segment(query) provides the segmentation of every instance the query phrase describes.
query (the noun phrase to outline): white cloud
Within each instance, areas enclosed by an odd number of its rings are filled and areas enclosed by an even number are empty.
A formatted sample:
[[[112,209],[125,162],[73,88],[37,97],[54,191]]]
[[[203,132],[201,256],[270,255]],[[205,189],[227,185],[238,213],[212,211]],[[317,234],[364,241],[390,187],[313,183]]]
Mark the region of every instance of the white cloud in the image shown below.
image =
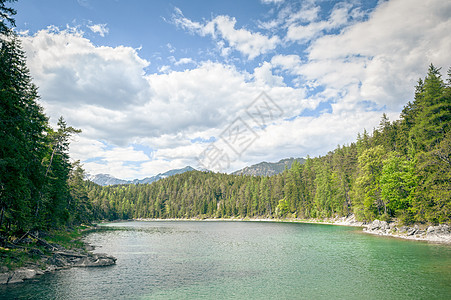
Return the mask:
[[[271,64],[274,66],[279,67],[285,70],[289,70],[290,72],[294,74],[298,74],[300,73],[299,69],[301,65],[301,58],[297,55],[274,55],[271,60]]]
[[[284,0],[261,0],[262,3],[267,4],[280,4],[284,2]]]
[[[35,82],[39,88],[45,102],[52,103],[66,103],[73,107],[90,104],[108,108],[117,108],[141,102],[149,96],[145,93],[148,84],[143,75],[143,69],[150,63],[140,57],[135,49],[122,46],[114,48],[102,46],[97,48],[79,32],[69,30],[57,31],[53,28],[48,30],[41,30],[33,36],[23,37],[23,46],[27,54],[27,63],[32,73]]]
[[[355,87],[348,90],[348,94],[354,93],[354,101],[363,100],[370,100],[381,106],[385,105],[390,109],[397,110],[408,101],[412,99],[414,86],[418,78],[424,76],[427,66],[432,63],[445,69],[449,67],[449,53],[451,53],[451,37],[448,32],[451,27],[451,3],[447,1],[433,0],[422,1],[404,0],[394,0],[381,3],[372,13],[367,21],[355,24],[349,27],[340,34],[323,36],[314,42],[309,48],[308,65],[303,67],[303,75],[308,79],[314,79],[332,89],[342,90],[343,87],[351,86]]]
[[[77,3],[81,6],[87,8],[91,8],[91,6],[89,2],[89,0],[77,0]]]
[[[305,43],[315,39],[332,30],[341,28],[346,25],[350,25],[348,21],[352,13],[352,5],[348,4],[340,4],[342,3],[336,5],[330,14],[329,19],[327,20],[313,21],[317,19],[319,11],[319,7],[315,6],[302,9],[297,13],[290,17],[288,21],[288,28],[286,38],[289,41],[295,41],[301,43]],[[307,25],[298,24],[298,21],[309,22]]]
[[[252,32],[243,28],[237,29],[235,27],[237,22],[235,18],[223,15],[217,16],[213,20],[203,23],[192,21],[185,17],[182,13],[180,9],[176,8],[173,17],[173,22],[178,26],[192,33],[198,34],[202,36],[210,35],[213,38],[224,42],[229,46],[220,47],[226,49],[229,47],[238,51],[247,56],[251,60],[262,54],[266,53],[275,49],[280,42],[279,37],[275,36],[269,37],[257,32]],[[229,51],[225,50],[224,55]]]
[[[109,29],[107,26],[107,24],[96,24],[92,25],[89,25],[87,26],[92,32],[97,33],[102,37],[106,37],[104,36],[109,33]]]
[[[164,65],[162,66],[158,69],[160,73],[167,73],[171,72],[171,67],[168,65]]]
[[[191,58],[183,57],[185,58],[180,58],[179,60],[174,62],[174,63],[176,66],[186,64],[195,64],[195,61]]]
[[[271,87],[278,86],[284,86],[283,77],[279,76],[273,75],[272,71],[272,67],[271,63],[267,62],[264,62],[261,66],[254,69],[254,78],[257,83],[262,86],[267,86]]]

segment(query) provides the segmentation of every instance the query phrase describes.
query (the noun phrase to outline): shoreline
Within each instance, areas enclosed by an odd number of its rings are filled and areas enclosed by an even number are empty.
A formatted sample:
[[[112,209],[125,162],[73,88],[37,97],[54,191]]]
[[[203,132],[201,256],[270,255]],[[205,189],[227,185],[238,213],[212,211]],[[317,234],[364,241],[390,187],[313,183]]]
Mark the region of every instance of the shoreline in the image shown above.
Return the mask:
[[[388,222],[376,220],[370,223],[358,222],[352,214],[350,217],[333,218],[325,219],[304,219],[250,218],[189,218],[179,219],[175,218],[165,219],[157,219],[141,218],[129,220],[130,221],[191,221],[210,222],[215,221],[224,222],[228,221],[235,222],[263,222],[298,223],[343,226],[356,227],[361,227],[363,233],[381,236],[433,243],[451,245],[451,226],[447,224],[443,224],[435,226],[423,226],[421,227],[417,224],[411,227],[407,226],[401,226],[396,222]]]
[[[61,270],[76,267],[101,267],[114,265],[116,262],[116,258],[103,253],[93,253],[94,247],[82,240],[83,235],[76,239],[82,242],[82,246],[72,247],[69,249],[64,246],[54,243],[48,242],[41,238],[28,234],[27,239],[36,239],[36,246],[23,246],[12,244],[10,249],[24,249],[33,256],[40,257],[34,261],[30,258],[24,262],[24,266],[7,271],[7,267],[2,265],[2,271],[0,271],[0,285],[5,285],[21,283],[39,276]],[[95,230],[98,227],[90,227],[80,231],[80,233],[87,231]],[[44,248],[45,251],[38,248],[38,245]]]
[[[122,220],[122,222],[131,221],[142,221],[146,222],[155,221],[189,221],[212,222],[264,222],[287,223],[303,223],[310,224],[333,225],[343,226],[358,227],[364,227],[366,223],[362,222],[356,221],[354,217],[343,217],[335,219],[301,219],[287,218],[283,219],[275,218],[249,218],[244,218],[168,218],[164,219],[158,218],[155,219],[151,218],[141,218],[125,220]],[[119,221],[114,221],[108,222],[108,221],[104,223],[114,223]]]

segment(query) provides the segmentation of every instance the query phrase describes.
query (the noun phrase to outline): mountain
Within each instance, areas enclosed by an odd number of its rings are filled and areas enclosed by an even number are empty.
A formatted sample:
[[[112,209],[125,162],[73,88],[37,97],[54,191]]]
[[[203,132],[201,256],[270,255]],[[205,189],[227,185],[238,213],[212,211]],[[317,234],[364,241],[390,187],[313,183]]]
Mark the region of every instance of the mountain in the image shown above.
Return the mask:
[[[88,175],[87,174],[86,179],[95,183],[102,186],[112,185],[123,184],[128,184],[131,182],[130,181],[119,179],[112,176],[108,174],[97,174],[95,175]]]
[[[136,184],[145,184],[154,182],[159,180],[165,178],[178,174],[180,174],[186,172],[196,170],[190,166],[188,166],[186,167],[181,169],[177,169],[166,171],[168,172],[158,174],[152,177],[148,177],[140,180],[136,179],[132,181],[131,182],[131,183]]]
[[[304,163],[305,159],[301,158],[286,158],[288,159],[283,159],[278,162],[274,163],[263,162],[250,166],[244,168],[240,170],[236,171],[231,174],[236,175],[243,175],[264,176],[270,176],[278,174],[282,172],[287,168],[289,169],[295,160],[302,164]]]
[[[184,167],[186,168],[170,170],[164,173],[160,173],[156,175],[151,177],[147,177],[143,179],[125,180],[119,179],[107,174],[86,175],[86,179],[91,181],[97,184],[102,186],[122,184],[146,184],[154,182],[159,180],[165,178],[178,174],[186,172],[196,170],[190,166]]]

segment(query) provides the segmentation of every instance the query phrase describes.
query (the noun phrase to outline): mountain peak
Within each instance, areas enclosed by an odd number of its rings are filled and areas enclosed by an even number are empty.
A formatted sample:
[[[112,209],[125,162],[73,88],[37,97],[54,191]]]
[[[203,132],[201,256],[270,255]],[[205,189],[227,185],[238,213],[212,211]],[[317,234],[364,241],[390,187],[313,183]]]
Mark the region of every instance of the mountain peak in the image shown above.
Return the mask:
[[[231,174],[234,175],[243,175],[264,176],[270,176],[278,174],[282,172],[287,168],[289,169],[295,160],[302,164],[305,160],[302,158],[286,158],[274,163],[264,161],[257,164],[252,165],[236,171]]]

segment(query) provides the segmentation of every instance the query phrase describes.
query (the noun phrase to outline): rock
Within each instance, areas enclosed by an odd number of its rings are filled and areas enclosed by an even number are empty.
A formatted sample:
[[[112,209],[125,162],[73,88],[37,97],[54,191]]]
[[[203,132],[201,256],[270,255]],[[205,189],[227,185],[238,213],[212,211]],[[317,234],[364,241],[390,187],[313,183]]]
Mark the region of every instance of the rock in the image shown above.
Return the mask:
[[[83,254],[82,254],[78,252],[70,250],[65,250],[67,251],[58,251],[54,253],[63,256],[73,258],[73,257],[78,258],[82,258],[88,256]]]
[[[451,233],[451,227],[445,224],[440,224],[442,225],[434,226],[429,226],[426,231],[427,234],[430,235],[450,235]]]
[[[375,220],[367,226],[367,230],[374,231],[381,230],[385,232],[385,230],[389,230],[390,229],[390,225],[385,221],[381,221],[376,219],[377,220]]]
[[[401,233],[403,233],[407,232],[408,228],[409,227],[403,226],[402,225],[399,229],[400,234]]]
[[[408,228],[407,231],[407,235],[410,236],[416,234],[418,231],[418,227],[414,227],[412,228]]]
[[[6,272],[4,273],[0,273],[0,284],[7,284],[12,275],[10,272]]]
[[[82,258],[77,262],[73,265],[76,267],[94,267],[107,266],[114,265],[116,262],[116,258],[105,254],[92,254],[91,256],[87,256]]]
[[[42,275],[46,273],[42,270],[43,269],[38,268],[34,270],[36,271],[36,275]]]
[[[12,271],[5,273],[1,273],[0,276],[0,284],[7,284],[20,283],[24,281],[25,280],[30,279],[36,276],[38,273],[37,271],[33,269],[21,268],[14,271]]]
[[[68,261],[62,256],[56,253],[51,257],[47,260],[47,262],[48,264],[53,265],[57,267],[64,267],[68,265]]]
[[[14,271],[12,276],[8,282],[8,284],[15,283],[19,283],[24,281],[24,280],[33,278],[36,274],[36,270],[30,269],[24,269],[22,268],[15,271]]]
[[[58,268],[54,265],[48,265],[44,272],[46,273],[50,273],[56,271],[57,269]]]
[[[89,244],[88,243],[85,247],[87,251],[91,251],[95,250],[95,246]]]

